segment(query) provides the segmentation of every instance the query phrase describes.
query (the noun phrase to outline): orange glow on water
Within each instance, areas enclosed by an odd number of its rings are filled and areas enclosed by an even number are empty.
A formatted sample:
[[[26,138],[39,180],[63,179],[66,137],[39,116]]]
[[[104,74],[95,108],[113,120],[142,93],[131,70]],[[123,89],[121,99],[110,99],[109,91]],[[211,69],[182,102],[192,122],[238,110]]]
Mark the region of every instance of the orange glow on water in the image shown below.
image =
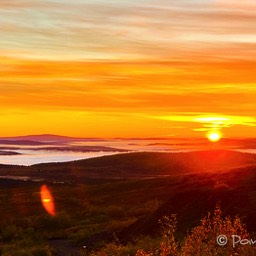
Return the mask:
[[[40,193],[41,197],[41,201],[43,206],[47,212],[51,215],[55,215],[55,207],[54,200],[52,194],[46,185],[42,185],[41,187],[41,191]]]

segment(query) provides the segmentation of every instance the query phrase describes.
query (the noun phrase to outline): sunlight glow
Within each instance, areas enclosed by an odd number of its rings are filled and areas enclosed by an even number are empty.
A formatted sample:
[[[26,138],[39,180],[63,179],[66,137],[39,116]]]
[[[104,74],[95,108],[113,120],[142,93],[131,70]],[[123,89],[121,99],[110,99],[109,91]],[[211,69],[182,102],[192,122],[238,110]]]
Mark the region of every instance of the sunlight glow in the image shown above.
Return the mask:
[[[218,132],[211,132],[207,134],[207,138],[212,142],[216,142],[220,140],[221,138],[221,134]]]
[[[256,102],[255,20],[256,0],[182,0],[178,1],[96,0],[87,1],[49,0],[45,1],[21,0],[8,1],[2,0],[0,4],[1,33],[0,40],[0,92],[1,137],[8,137],[31,134],[55,134],[73,137],[116,138],[167,137],[171,134],[177,137],[203,137],[209,131],[229,130],[228,136],[241,137],[256,137],[256,131],[255,100]]]

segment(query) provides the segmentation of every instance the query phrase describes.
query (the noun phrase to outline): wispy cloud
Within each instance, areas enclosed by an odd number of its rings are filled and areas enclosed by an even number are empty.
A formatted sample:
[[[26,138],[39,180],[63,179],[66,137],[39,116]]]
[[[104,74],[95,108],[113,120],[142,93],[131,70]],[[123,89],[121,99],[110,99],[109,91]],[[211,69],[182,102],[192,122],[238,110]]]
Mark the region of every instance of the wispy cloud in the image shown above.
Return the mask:
[[[27,106],[31,105],[64,108],[88,108],[98,110],[105,108],[111,109],[116,108],[125,111],[140,109],[145,112],[170,111],[176,110],[182,112],[192,111],[197,112],[203,109],[207,112],[214,112],[230,114],[244,113],[246,111],[248,115],[254,115],[254,103],[256,95],[256,88],[254,82],[254,69],[256,65],[254,62],[227,62],[223,63],[215,62],[208,63],[180,62],[107,62],[59,61],[38,61],[1,58],[0,84],[1,92],[6,98],[0,102],[1,106],[6,105],[21,104]],[[13,104],[13,98],[17,99]]]
[[[62,123],[61,118],[68,115],[86,113],[84,117],[87,121],[92,120],[93,126],[102,127],[101,120],[108,126],[108,134],[120,133],[120,125],[129,135],[129,123],[148,132],[147,136],[166,133],[166,129],[170,129],[170,134],[184,133],[194,130],[212,129],[215,125],[222,129],[249,128],[254,126],[256,91],[255,82],[256,30],[255,1],[189,0],[171,1],[143,0],[100,0],[86,1],[50,0],[44,1],[15,0],[0,2],[0,86],[1,93],[0,108],[10,113],[6,121],[9,126],[14,124],[9,119],[21,120],[28,112],[31,120],[41,117],[47,119],[48,127],[55,119]],[[69,117],[65,119],[86,130],[85,124]],[[14,108],[20,110],[23,114],[14,114],[9,111]],[[212,121],[206,118],[225,118]],[[168,113],[176,113],[171,119]],[[250,135],[255,134],[251,128]],[[107,115],[109,121],[104,120]]]
[[[165,120],[175,123],[192,123],[196,124],[196,123],[200,125],[199,127],[194,127],[193,130],[198,132],[213,131],[220,130],[224,128],[229,128],[235,126],[247,126],[252,127],[256,126],[256,118],[247,116],[234,116],[208,113],[208,114],[204,113],[203,115],[178,115],[176,114],[164,116],[155,116],[154,118]]]
[[[252,59],[251,53],[255,54],[255,46],[247,48],[251,44],[255,44],[255,16],[251,9],[245,9],[242,13],[234,8],[227,8],[220,3],[212,3],[212,1],[133,1],[74,1],[70,2],[64,1],[15,1],[9,2],[0,2],[0,11],[1,37],[0,42],[2,50],[18,49],[24,52],[22,56],[33,58],[72,59],[135,59],[170,58],[174,59],[201,58],[224,58],[218,51],[225,49],[227,57],[232,58],[237,57],[245,59]],[[235,47],[239,53],[232,51]],[[251,3],[254,8],[256,4]]]

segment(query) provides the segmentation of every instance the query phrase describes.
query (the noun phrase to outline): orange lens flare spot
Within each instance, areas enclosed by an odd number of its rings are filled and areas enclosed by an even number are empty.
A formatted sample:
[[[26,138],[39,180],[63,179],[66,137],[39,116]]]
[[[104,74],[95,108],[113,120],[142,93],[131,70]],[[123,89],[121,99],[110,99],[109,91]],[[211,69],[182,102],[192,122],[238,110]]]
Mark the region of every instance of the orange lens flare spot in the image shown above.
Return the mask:
[[[221,138],[221,134],[218,132],[211,132],[207,134],[207,138],[212,142],[216,142],[220,140]]]
[[[43,185],[42,184],[40,193],[41,197],[41,201],[43,206],[47,212],[51,215],[55,215],[55,209],[54,200],[52,195],[50,191],[46,185]]]

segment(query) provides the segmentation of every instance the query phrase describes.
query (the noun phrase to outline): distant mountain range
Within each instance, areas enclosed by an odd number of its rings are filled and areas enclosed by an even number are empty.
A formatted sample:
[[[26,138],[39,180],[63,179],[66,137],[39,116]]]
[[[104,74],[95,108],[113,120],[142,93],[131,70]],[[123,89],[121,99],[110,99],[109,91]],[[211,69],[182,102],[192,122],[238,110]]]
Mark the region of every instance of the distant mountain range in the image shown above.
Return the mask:
[[[256,149],[256,138],[223,138],[218,142],[214,143],[210,142],[205,138],[129,138],[115,138],[111,140],[131,141],[135,140],[140,141],[152,141],[145,146],[159,146],[189,148],[193,147],[200,148],[209,148],[213,147],[223,149]],[[104,142],[110,139],[94,138],[84,138],[64,136],[51,134],[40,134],[38,135],[15,136],[11,137],[0,137],[0,145],[25,145],[38,146],[46,144],[49,145],[63,144],[71,142]]]
[[[33,146],[37,146],[46,145],[46,143],[38,141],[28,140],[10,140],[0,139],[0,146],[1,144],[4,145],[22,145]]]
[[[105,139],[93,138],[80,138],[64,136],[59,135],[47,134],[42,134],[40,135],[29,135],[23,136],[5,137],[0,137],[0,142],[3,141],[7,141],[11,142],[16,141],[31,142],[42,142],[46,143],[51,142],[60,142],[77,141],[75,140],[84,141],[102,141]]]

